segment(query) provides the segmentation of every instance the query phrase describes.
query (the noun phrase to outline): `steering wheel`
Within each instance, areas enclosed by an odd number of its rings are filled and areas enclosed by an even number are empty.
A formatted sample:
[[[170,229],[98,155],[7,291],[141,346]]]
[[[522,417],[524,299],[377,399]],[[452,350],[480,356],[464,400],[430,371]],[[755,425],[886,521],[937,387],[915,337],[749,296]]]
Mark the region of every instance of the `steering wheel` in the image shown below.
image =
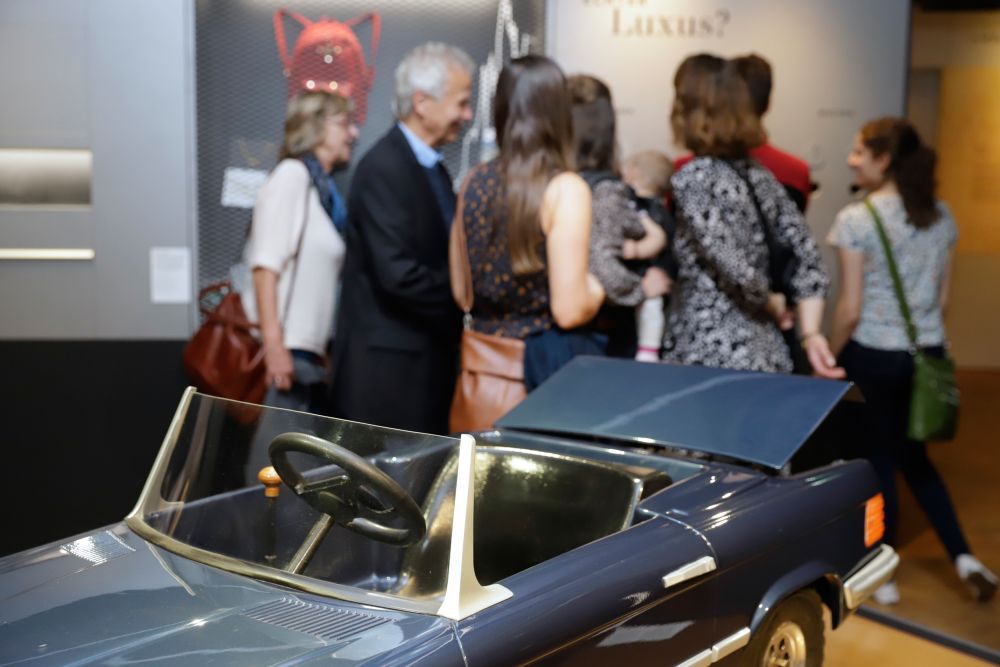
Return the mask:
[[[411,496],[390,477],[364,458],[340,446],[315,436],[296,432],[289,432],[276,437],[269,446],[269,456],[274,467],[284,483],[315,509],[331,518],[334,522],[369,538],[399,546],[407,546],[420,540],[426,532],[426,525],[421,511]],[[288,459],[288,452],[299,452],[319,457],[341,468],[341,473],[330,477],[307,481]],[[400,528],[387,525],[398,517],[404,526]]]

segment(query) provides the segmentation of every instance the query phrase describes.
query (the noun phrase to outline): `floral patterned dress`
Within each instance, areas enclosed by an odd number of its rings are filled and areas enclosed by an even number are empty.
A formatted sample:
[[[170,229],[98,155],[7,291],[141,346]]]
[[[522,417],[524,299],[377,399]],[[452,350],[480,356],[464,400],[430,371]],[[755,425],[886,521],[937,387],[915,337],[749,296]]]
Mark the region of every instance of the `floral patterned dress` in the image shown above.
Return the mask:
[[[721,159],[701,156],[688,163],[671,178],[678,225],[673,249],[680,269],[670,299],[664,359],[681,363],[760,371],[791,372],[793,363],[777,326],[764,310],[769,296],[768,251],[764,231],[747,184],[732,165]],[[800,212],[770,172],[755,162],[747,161],[738,166],[747,174],[776,242],[791,248],[799,262],[791,282],[795,300],[824,295],[829,284],[816,244]]]
[[[472,313],[474,330],[484,333],[522,339],[552,327],[547,273],[545,269],[529,275],[514,275],[508,248],[507,219],[502,213],[503,199],[498,160],[494,160],[472,171],[465,191],[460,220],[465,226],[474,295]],[[544,242],[538,252],[545,262]]]

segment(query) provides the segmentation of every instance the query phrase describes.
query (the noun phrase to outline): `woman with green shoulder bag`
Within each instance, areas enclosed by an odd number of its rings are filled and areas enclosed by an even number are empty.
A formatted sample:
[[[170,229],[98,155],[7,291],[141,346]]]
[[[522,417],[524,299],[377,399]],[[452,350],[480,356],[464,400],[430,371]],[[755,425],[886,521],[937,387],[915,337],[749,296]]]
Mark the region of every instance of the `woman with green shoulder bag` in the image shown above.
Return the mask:
[[[882,482],[886,517],[886,542],[895,546],[898,508],[894,473],[901,472],[973,596],[982,602],[991,598],[997,590],[998,578],[971,554],[945,485],[926,452],[926,440],[950,438],[954,434],[958,401],[953,370],[946,351],[942,312],[947,296],[952,252],[957,236],[956,225],[946,205],[934,199],[935,153],[923,143],[911,123],[899,118],[882,118],[866,123],[856,137],[848,161],[858,187],[867,193],[865,199],[842,208],[827,240],[838,249],[841,282],[830,344],[840,363],[865,396],[870,421],[865,456],[871,461]],[[888,582],[874,594],[882,604],[896,604],[900,598],[895,582]]]

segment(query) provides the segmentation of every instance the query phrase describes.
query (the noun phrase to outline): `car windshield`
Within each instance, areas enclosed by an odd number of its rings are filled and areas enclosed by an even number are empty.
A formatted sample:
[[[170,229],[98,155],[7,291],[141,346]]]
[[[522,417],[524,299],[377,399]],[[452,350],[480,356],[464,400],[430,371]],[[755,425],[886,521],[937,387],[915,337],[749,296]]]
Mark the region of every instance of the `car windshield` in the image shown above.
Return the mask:
[[[436,490],[455,488],[459,439],[396,430],[297,412],[230,401],[189,391],[182,402],[137,507],[128,518],[129,525],[153,543],[209,565],[327,595],[401,609],[434,613],[440,607],[447,581],[451,543],[451,520],[435,522],[433,539],[427,539],[423,517],[429,510],[417,504],[443,495]],[[270,480],[261,471],[274,463],[281,477]]]

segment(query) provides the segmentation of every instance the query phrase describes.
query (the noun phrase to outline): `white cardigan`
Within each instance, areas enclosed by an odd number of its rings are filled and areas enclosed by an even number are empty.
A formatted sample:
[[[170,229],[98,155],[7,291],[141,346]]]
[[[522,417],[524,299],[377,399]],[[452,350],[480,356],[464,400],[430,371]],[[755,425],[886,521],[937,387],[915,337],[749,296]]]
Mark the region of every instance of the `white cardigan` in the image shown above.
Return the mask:
[[[245,250],[244,259],[250,270],[261,266],[278,273],[279,316],[284,323],[284,347],[325,354],[335,328],[335,311],[340,275],[344,264],[345,243],[322,207],[305,165],[297,159],[285,159],[278,164],[258,193],[254,209],[251,231]],[[242,291],[243,303],[250,321],[257,321],[257,307],[251,279]],[[304,220],[305,224],[293,294],[289,294],[291,280],[296,271],[294,256]],[[303,206],[307,204],[307,213],[303,214]]]

